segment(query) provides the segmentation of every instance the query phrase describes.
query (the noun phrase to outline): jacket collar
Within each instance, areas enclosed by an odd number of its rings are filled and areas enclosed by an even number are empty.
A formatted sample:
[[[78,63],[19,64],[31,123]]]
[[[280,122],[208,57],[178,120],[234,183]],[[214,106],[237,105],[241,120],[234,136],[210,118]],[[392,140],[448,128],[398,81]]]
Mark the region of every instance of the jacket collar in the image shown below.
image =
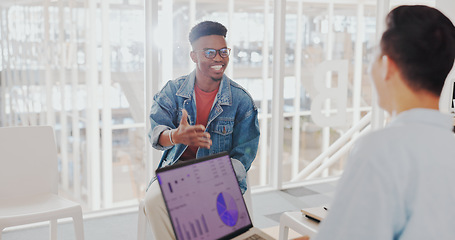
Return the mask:
[[[232,105],[232,101],[231,84],[230,85],[231,79],[229,78],[224,74],[223,75],[219,89],[217,95],[217,99],[220,105]],[[188,75],[186,77],[183,83],[176,93],[176,95],[185,98],[192,98],[194,91],[194,87],[196,76],[196,70],[194,70]]]

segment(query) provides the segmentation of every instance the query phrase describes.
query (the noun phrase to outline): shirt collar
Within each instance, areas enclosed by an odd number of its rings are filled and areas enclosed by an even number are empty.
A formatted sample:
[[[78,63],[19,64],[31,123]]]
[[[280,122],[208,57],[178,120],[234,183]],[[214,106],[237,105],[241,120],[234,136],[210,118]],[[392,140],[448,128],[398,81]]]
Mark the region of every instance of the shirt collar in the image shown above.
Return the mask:
[[[231,81],[224,73],[223,75],[217,95],[217,98],[221,105],[231,105],[232,103],[232,95],[230,87],[230,81]],[[193,95],[196,76],[196,70],[194,70],[187,76],[182,85],[177,92],[176,95],[179,96],[186,98],[191,98],[192,94]]]
[[[390,123],[391,126],[394,125],[414,123],[419,123],[427,125],[432,125],[436,127],[447,129],[452,129],[453,121],[451,115],[444,114],[439,111],[434,109],[419,108],[415,108],[402,112],[395,117]]]

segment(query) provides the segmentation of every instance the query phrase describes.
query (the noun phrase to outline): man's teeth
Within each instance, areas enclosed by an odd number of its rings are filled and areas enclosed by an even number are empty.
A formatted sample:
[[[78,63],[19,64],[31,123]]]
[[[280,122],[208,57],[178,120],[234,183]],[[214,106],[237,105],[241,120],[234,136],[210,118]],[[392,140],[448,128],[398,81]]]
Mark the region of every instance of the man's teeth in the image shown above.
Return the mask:
[[[213,66],[210,68],[217,70],[219,70],[223,67],[220,65],[215,65],[217,66]]]

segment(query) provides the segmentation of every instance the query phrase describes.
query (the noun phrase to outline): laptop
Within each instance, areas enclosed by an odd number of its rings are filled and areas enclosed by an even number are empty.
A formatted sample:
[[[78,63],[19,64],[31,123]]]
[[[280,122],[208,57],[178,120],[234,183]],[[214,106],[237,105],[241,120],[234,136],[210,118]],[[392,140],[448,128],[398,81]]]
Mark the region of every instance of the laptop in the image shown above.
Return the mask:
[[[197,159],[185,161],[167,167],[161,168],[156,170],[156,174],[167,210],[171,221],[176,239],[181,240],[186,240],[199,239],[203,240],[222,239],[263,239],[272,240],[273,238],[253,226],[252,222],[239,186],[236,177],[230,158],[227,152],[220,153]]]

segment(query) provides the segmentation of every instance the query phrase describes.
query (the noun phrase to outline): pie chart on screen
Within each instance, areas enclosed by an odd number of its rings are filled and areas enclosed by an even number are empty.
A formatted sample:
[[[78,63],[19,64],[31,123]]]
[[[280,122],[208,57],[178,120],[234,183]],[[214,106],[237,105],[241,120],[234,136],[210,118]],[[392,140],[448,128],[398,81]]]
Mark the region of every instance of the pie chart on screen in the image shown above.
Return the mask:
[[[227,225],[228,226],[234,226],[237,222],[239,214],[239,212],[237,206],[233,197],[227,193],[223,192],[222,192],[218,194],[217,199],[217,211],[219,216],[223,223]]]

